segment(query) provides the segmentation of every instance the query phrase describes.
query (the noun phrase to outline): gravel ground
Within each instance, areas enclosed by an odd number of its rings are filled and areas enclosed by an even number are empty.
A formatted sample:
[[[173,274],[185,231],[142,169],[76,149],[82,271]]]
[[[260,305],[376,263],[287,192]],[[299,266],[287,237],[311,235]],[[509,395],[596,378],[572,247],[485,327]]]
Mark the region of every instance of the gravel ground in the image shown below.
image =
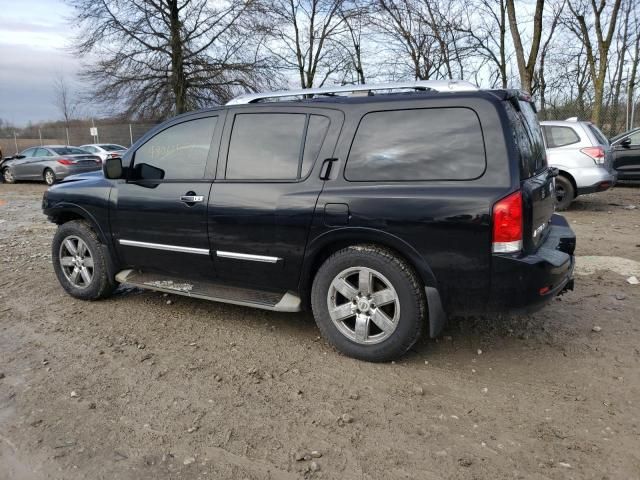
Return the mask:
[[[68,297],[59,286],[50,264],[50,241],[55,229],[40,213],[41,184],[0,185],[0,478],[181,479],[504,479],[640,479],[640,286],[625,281],[632,274],[640,277],[640,207],[640,189],[627,187],[581,198],[566,214],[578,236],[576,288],[535,315],[510,318],[476,318],[451,321],[441,339],[421,342],[402,360],[388,364],[369,364],[347,358],[333,351],[320,337],[311,315],[274,313],[121,287],[110,300],[87,303]]]

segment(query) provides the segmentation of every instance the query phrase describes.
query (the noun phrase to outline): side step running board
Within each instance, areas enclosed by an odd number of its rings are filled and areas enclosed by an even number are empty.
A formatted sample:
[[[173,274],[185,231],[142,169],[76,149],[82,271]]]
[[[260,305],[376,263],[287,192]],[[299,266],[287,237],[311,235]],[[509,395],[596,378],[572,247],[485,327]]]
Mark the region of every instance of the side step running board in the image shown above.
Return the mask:
[[[116,275],[116,281],[133,285],[140,288],[186,296],[207,300],[233,304],[275,311],[288,312],[297,312],[301,310],[301,301],[299,297],[289,292],[283,294],[216,284],[203,282],[196,282],[128,269],[120,272]]]

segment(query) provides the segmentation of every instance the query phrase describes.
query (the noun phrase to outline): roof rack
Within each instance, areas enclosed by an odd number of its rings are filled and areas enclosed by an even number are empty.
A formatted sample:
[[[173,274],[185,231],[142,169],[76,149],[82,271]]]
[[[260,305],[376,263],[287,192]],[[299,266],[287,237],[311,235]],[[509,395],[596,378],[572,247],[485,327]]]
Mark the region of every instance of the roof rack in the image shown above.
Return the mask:
[[[422,80],[417,81],[371,84],[346,85],[327,87],[279,91],[241,95],[227,102],[227,105],[233,105],[255,103],[265,99],[274,98],[319,95],[332,96],[339,93],[345,93],[364,92],[378,90],[395,90],[400,89],[431,90],[441,92],[455,92],[476,91],[480,89],[477,86],[467,81],[459,80]]]

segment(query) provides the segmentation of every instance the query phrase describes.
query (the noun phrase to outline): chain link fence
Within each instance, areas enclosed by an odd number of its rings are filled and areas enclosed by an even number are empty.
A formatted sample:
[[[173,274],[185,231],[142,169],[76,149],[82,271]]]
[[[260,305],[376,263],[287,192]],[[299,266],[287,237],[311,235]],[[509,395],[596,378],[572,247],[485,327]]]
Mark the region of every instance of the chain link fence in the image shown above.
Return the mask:
[[[77,146],[94,143],[111,143],[129,147],[158,123],[148,122],[143,123],[139,122],[123,123],[90,121],[75,121],[68,126],[58,125],[29,126],[21,129],[3,129],[0,133],[0,148],[4,156],[9,156],[34,146],[49,145],[55,144]]]
[[[625,103],[620,103],[617,107],[614,105],[603,106],[600,115],[600,120],[598,126],[605,135],[610,138],[634,128],[640,127],[640,105],[631,105],[629,106]],[[539,120],[565,120],[576,116],[578,120],[591,120],[593,116],[593,110],[591,105],[576,101],[558,106],[547,106],[538,113]]]

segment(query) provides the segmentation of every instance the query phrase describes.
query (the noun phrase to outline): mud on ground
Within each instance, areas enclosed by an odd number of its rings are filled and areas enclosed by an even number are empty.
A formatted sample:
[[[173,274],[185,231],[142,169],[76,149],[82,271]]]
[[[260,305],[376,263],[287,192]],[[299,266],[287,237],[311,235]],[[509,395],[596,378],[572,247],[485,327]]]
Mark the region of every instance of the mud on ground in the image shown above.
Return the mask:
[[[43,186],[32,184],[0,185],[0,479],[165,479],[442,479],[640,479],[640,286],[625,282],[628,275],[640,276],[640,207],[640,189],[625,187],[579,199],[566,214],[578,236],[579,270],[575,289],[535,315],[511,318],[468,319],[453,321],[438,341],[423,341],[397,363],[374,365],[350,359],[335,352],[322,340],[310,315],[273,313],[122,287],[110,300],[87,303],[68,297],[59,286],[50,264],[50,241],[55,229],[39,212]]]

